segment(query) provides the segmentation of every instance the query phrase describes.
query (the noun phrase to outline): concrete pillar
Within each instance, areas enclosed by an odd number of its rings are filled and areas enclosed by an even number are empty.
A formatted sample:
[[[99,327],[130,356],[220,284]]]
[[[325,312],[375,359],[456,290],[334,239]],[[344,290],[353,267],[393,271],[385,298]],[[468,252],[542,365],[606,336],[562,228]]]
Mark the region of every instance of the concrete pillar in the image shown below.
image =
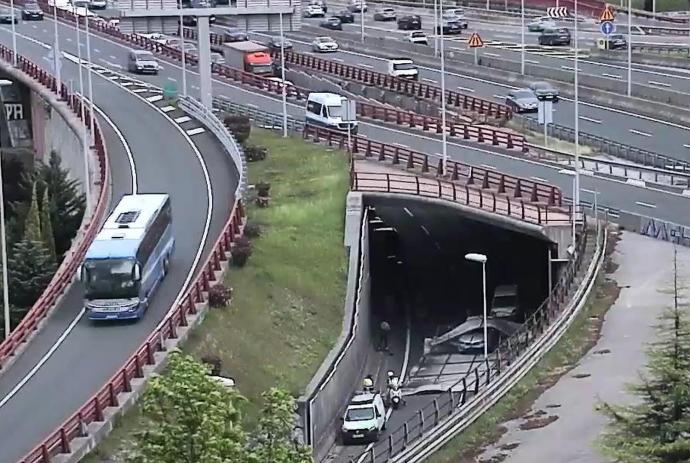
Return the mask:
[[[210,41],[209,16],[200,16],[197,18],[198,36],[198,60],[200,84],[200,102],[210,110],[212,106],[212,86],[210,48]]]

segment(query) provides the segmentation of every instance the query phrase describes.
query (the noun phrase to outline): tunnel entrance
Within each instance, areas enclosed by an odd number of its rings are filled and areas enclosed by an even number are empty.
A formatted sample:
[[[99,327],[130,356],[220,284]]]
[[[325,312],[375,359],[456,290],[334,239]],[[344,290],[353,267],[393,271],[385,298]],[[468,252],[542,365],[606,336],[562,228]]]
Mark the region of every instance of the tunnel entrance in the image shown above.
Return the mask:
[[[486,286],[489,340],[487,347],[489,351],[496,347],[501,338],[514,332],[539,306],[547,296],[549,285],[549,249],[555,253],[554,245],[543,238],[472,218],[452,206],[406,199],[369,197],[364,201],[369,209],[369,243],[372,298],[372,316],[376,327],[383,320],[389,321],[392,329],[390,336],[395,350],[391,354],[410,361],[401,363],[406,370],[406,389],[413,392],[436,391],[453,383],[482,360],[484,348],[483,316],[482,262],[466,260],[466,253],[486,255]]]

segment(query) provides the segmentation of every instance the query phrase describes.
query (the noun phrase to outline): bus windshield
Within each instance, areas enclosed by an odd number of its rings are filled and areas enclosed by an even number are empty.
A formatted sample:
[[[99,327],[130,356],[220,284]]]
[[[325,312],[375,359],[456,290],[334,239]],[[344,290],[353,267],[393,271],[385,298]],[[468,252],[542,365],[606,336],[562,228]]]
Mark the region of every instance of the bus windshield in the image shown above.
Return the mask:
[[[85,295],[87,299],[103,299],[132,298],[138,296],[138,285],[133,279],[133,269],[135,263],[133,259],[100,259],[96,260],[88,260],[84,263],[85,277],[84,281],[85,285]]]

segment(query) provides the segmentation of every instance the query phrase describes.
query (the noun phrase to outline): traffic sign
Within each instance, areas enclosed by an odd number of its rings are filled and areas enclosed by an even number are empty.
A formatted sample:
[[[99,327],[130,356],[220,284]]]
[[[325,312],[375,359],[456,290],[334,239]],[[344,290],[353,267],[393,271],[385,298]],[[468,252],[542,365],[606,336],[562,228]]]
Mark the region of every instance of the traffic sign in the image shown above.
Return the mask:
[[[600,21],[603,22],[610,22],[614,21],[614,15],[612,11],[607,7],[608,8],[605,8],[600,16]]]
[[[547,8],[547,15],[552,18],[564,18],[569,16],[568,9],[565,7],[551,7]]]
[[[478,34],[479,33],[473,32],[468,41],[468,46],[471,48],[477,48],[485,46],[481,38]]]
[[[602,34],[608,36],[615,32],[616,28],[614,23],[610,21],[606,21],[601,23],[600,27]]]

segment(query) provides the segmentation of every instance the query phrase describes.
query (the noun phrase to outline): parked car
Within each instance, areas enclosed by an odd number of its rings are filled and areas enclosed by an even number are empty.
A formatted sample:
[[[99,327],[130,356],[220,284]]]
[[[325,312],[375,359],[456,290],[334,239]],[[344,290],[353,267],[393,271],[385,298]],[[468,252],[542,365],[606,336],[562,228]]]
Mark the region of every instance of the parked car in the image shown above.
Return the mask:
[[[544,29],[538,38],[539,45],[548,45],[553,46],[562,45],[569,46],[571,43],[571,38],[570,31],[566,28],[559,28],[555,29]]]
[[[396,21],[396,12],[394,8],[381,8],[376,10],[373,17],[375,21]]]
[[[506,97],[506,104],[518,113],[529,112],[534,112],[538,110],[538,100],[532,89],[526,88],[528,89],[521,89],[510,91]]]
[[[128,54],[127,68],[129,72],[143,74],[145,73],[158,74],[159,70],[159,63],[150,51],[142,50],[131,50]]]
[[[17,14],[12,12],[9,8],[1,8],[0,11],[0,23],[5,24],[12,24],[13,22],[16,24],[19,22],[19,18]]]
[[[269,49],[278,51],[281,50],[281,43],[282,41],[282,46],[285,50],[289,50],[293,49],[293,45],[288,39],[282,40],[280,36],[274,36],[269,39],[267,45]]]
[[[554,102],[557,102],[559,98],[559,90],[552,85],[551,83],[543,81],[539,81],[537,82],[533,82],[529,87],[534,93],[538,100],[550,100]]]
[[[307,18],[319,17],[323,17],[326,15],[321,6],[311,4],[306,7],[304,11],[303,16]]]
[[[28,2],[23,5],[21,15],[23,20],[44,20],[44,14],[40,7],[37,3],[33,2]]]
[[[403,40],[411,43],[424,45],[428,45],[428,40],[427,36],[424,32],[420,31],[412,31],[404,36]]]
[[[436,34],[441,34],[441,31],[445,35],[458,35],[462,33],[462,27],[460,23],[455,21],[444,21],[441,25],[437,26]]]
[[[315,52],[334,52],[338,50],[339,46],[337,42],[332,38],[327,36],[318,36],[312,43],[312,50]]]
[[[336,17],[329,17],[320,23],[320,27],[322,27],[333,30],[342,30],[342,23],[340,19]]]
[[[346,9],[338,12],[333,15],[333,17],[340,19],[342,24],[349,23],[354,23],[354,16],[352,12]]]
[[[534,20],[527,25],[528,31],[533,32],[540,32],[546,28],[553,29],[557,27],[555,21],[551,18],[547,16],[542,16],[544,17],[539,17]]]
[[[406,15],[397,19],[397,28],[401,30],[421,30],[422,24],[421,17],[418,15]]]

